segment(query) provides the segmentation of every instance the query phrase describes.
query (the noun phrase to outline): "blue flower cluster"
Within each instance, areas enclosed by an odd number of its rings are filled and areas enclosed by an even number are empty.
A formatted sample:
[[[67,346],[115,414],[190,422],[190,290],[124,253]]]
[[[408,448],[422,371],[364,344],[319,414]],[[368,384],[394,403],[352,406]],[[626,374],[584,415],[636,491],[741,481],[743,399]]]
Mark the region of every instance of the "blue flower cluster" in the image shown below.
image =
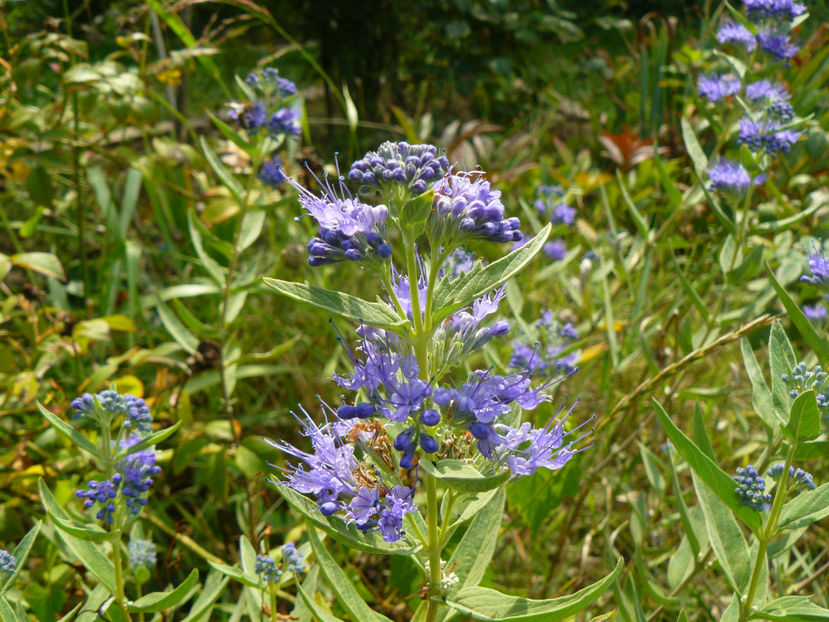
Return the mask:
[[[323,403],[324,423],[316,424],[304,410],[301,425],[313,448],[308,452],[285,442],[272,443],[290,460],[281,485],[314,497],[322,515],[340,517],[363,532],[377,532],[389,543],[404,537],[404,517],[417,510],[411,472],[425,455],[430,460],[463,457],[518,477],[534,473],[538,468],[559,469],[573,457],[583,436],[573,440],[565,423],[575,403],[566,412],[562,405],[541,429],[515,419],[519,410],[532,410],[553,399],[544,392],[564,379],[552,366],[543,374],[533,359],[503,375],[481,369],[466,370],[464,380],[454,381],[447,376],[493,339],[510,334],[509,322],[493,319],[505,294],[504,285],[480,296],[465,307],[439,317],[431,306],[437,288],[450,288],[483,265],[461,247],[466,241],[517,242],[521,239],[519,218],[508,217],[500,194],[480,172],[450,172],[449,164],[434,146],[387,142],[352,165],[347,179],[362,185],[360,199],[352,197],[339,174],[337,192],[326,179],[318,196],[297,185],[303,209],[320,225],[319,233],[308,246],[311,266],[350,259],[372,268],[386,292],[382,300],[394,314],[410,320],[412,332],[396,332],[360,324],[356,345],[337,334],[351,367],[333,379],[342,389],[356,393],[335,408]],[[576,211],[564,203],[560,188],[541,191],[546,218],[561,225],[572,226]],[[423,239],[423,246],[404,246],[406,271],[401,272],[392,257],[390,228],[397,227],[406,245]],[[570,324],[552,326],[548,327],[562,343],[578,337]],[[561,369],[570,369],[578,356],[558,350],[546,353],[557,358]],[[549,250],[556,255],[565,253],[562,242]],[[389,205],[363,203],[380,198]]]
[[[298,550],[293,542],[288,542],[281,547],[282,557],[286,569],[296,575],[298,575],[306,569],[306,565],[304,555]]]
[[[373,434],[367,427],[353,421],[340,419],[317,426],[304,410],[303,433],[310,438],[313,450],[310,454],[284,442],[272,443],[276,448],[300,460],[300,464],[286,470],[287,479],[279,484],[288,486],[301,493],[314,495],[323,515],[330,516],[341,511],[346,521],[364,532],[379,531],[386,542],[394,542],[403,537],[403,520],[406,514],[416,511],[417,507],[413,502],[413,490],[404,486],[386,486],[375,471],[358,462],[354,455],[355,443],[371,444]],[[388,448],[378,444],[378,451],[384,451]],[[323,404],[330,414],[332,410]]]
[[[724,75],[716,74],[700,76],[697,86],[698,94],[713,103],[719,102],[729,96],[737,95],[741,89],[741,83],[738,77],[728,74]]]
[[[724,22],[717,34],[717,40],[722,44],[731,44],[743,47],[749,53],[754,51],[758,46],[776,59],[788,61],[797,53],[799,48],[789,38],[792,20],[806,12],[802,4],[788,0],[746,0],[744,4],[747,16],[752,23],[752,30],[743,25],[729,21]]]
[[[752,179],[745,167],[739,163],[725,159],[721,159],[711,166],[708,170],[711,188],[715,189],[731,191],[740,194],[749,188],[752,183]]]
[[[763,511],[769,508],[772,501],[772,497],[769,493],[765,493],[765,480],[760,476],[752,465],[746,467],[737,469],[737,475],[733,478],[739,485],[735,490],[735,494],[739,497],[743,504],[748,506],[757,511]]]
[[[15,572],[17,565],[17,561],[13,555],[4,549],[0,549],[0,572],[9,574],[13,574]]]
[[[435,182],[449,170],[449,163],[446,157],[438,154],[436,147],[426,144],[411,145],[405,142],[389,142],[381,144],[376,151],[370,151],[362,158],[353,163],[348,174],[350,180],[363,185],[379,187],[385,184],[399,184],[418,194],[425,192],[429,184]]]
[[[140,567],[151,568],[155,566],[157,558],[156,545],[151,541],[143,539],[132,539],[128,545],[128,558],[131,565],[136,568]]]
[[[309,215],[316,220],[320,228],[318,234],[308,243],[309,265],[316,266],[333,263],[345,260],[370,262],[387,260],[391,257],[392,249],[386,241],[388,210],[385,205],[369,205],[350,195],[341,178],[339,178],[339,192],[326,180],[317,180],[323,191],[318,197],[289,178],[290,183],[298,190],[300,203]]]
[[[113,391],[105,391],[95,395],[85,394],[71,403],[76,418],[87,416],[95,419],[101,428],[108,430],[117,419],[122,418],[117,440],[113,442],[113,449],[127,450],[127,455],[115,463],[112,475],[104,480],[88,480],[86,488],[76,490],[76,497],[84,500],[84,509],[100,506],[96,518],[108,524],[113,523],[118,504],[121,500],[132,515],[138,514],[147,503],[146,494],[154,482],[153,478],[162,470],[156,463],[156,451],[152,448],[129,452],[129,448],[139,443],[150,430],[151,414],[144,400],[131,395],[121,395]]]
[[[816,487],[813,476],[802,469],[790,466],[789,471],[789,475],[786,483],[790,485],[797,490],[814,490]],[[784,464],[780,463],[772,466],[768,471],[768,476],[779,480],[784,470]]]
[[[262,555],[257,555],[255,562],[255,573],[261,576],[263,581],[270,583],[277,583],[281,577],[282,572],[276,564],[274,559],[270,557]]]
[[[292,573],[297,576],[306,569],[306,565],[304,555],[298,550],[293,542],[287,542],[281,548],[282,557],[281,566],[287,571]],[[268,583],[278,583],[283,574],[283,570],[272,557],[264,555],[257,555],[255,563],[255,573],[261,576],[262,580]]]
[[[790,397],[794,399],[804,391],[815,390],[818,407],[825,417],[829,419],[829,374],[818,364],[810,370],[806,363],[801,360],[792,370],[790,374],[784,374],[780,377],[785,383],[791,387],[789,393]]]
[[[551,311],[547,310],[542,315],[540,319],[535,322],[531,332],[522,332],[521,338],[514,341],[513,348],[509,364],[511,368],[525,369],[533,375],[548,376],[558,374],[562,371],[570,373],[576,370],[576,364],[579,358],[579,354],[576,350],[564,353],[570,343],[578,339],[578,330],[570,323],[561,323],[555,320]]]

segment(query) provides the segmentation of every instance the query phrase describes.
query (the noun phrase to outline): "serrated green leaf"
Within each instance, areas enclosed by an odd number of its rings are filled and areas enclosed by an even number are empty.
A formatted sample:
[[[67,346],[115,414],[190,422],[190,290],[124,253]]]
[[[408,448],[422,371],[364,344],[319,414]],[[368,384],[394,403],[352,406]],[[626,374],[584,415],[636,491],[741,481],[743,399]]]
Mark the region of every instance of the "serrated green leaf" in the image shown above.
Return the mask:
[[[708,456],[704,453],[681,431],[676,427],[658,402],[654,400],[654,405],[660,423],[676,449],[688,463],[691,468],[712,491],[724,502],[727,507],[755,533],[760,529],[761,521],[757,512],[742,504],[734,493],[735,485],[733,478],[726,473]]]
[[[0,581],[0,596],[2,596],[14,583],[24,567],[29,553],[36,539],[42,525],[41,521],[37,520],[33,526],[20,541],[15,547],[12,554],[16,562],[16,566],[14,572],[10,574],[3,573],[3,577]]]
[[[134,612],[150,613],[159,612],[175,606],[179,606],[191,598],[198,582],[199,574],[197,569],[193,569],[186,579],[173,590],[162,592],[155,592],[149,593],[134,601],[128,604],[129,611]]]
[[[292,507],[308,519],[314,526],[318,527],[346,546],[372,553],[406,555],[413,553],[414,549],[398,543],[386,543],[378,533],[362,533],[352,524],[347,524],[341,519],[333,516],[329,517],[322,515],[316,503],[284,485],[275,482],[276,490]]]
[[[116,593],[115,582],[115,571],[112,563],[100,547],[96,544],[87,540],[83,540],[61,530],[57,530],[57,536],[65,543],[67,547],[75,556],[97,579],[111,594]]]
[[[40,402],[37,402],[37,406],[40,412],[55,429],[61,435],[77,446],[90,454],[97,459],[101,457],[99,449],[82,434],[69,424],[65,422],[56,415],[43,406]]]
[[[493,555],[498,537],[506,499],[506,493],[504,488],[500,488],[486,506],[475,515],[447,564],[448,568],[454,568],[454,573],[459,578],[458,589],[477,586],[481,581]]]
[[[120,532],[109,532],[102,529],[97,524],[85,524],[72,520],[59,505],[43,479],[39,479],[38,484],[41,501],[50,519],[59,529],[81,539],[93,542],[100,542],[120,538]]]
[[[780,283],[766,261],[766,270],[773,287],[793,324],[804,339],[814,351],[820,360],[829,360],[829,340],[824,336],[819,334],[816,330],[814,326],[804,314],[800,307],[790,296]]]
[[[510,596],[489,588],[473,587],[463,589],[453,596],[447,597],[446,604],[458,611],[471,617],[475,620],[509,622],[553,622],[566,619],[582,611],[600,597],[612,584],[625,565],[621,557],[612,572],[604,578],[572,595],[548,600],[534,600],[521,597]]]
[[[469,272],[452,280],[447,276],[437,284],[434,294],[433,308],[435,309],[432,320],[435,325],[454,312],[468,305],[474,300],[484,295],[503,284],[527,265],[542,248],[547,239],[552,226],[549,222],[535,237],[522,247],[486,266],[479,262]]]
[[[757,611],[753,612],[749,619],[759,619],[786,622],[803,622],[823,620],[829,620],[829,609],[818,606],[810,601],[810,597],[804,596],[784,596],[767,603]]]
[[[369,622],[373,620],[390,622],[388,618],[372,610],[365,602],[356,590],[340,567],[339,563],[334,559],[323,545],[313,527],[309,527],[308,533],[310,542],[315,554],[316,560],[327,582],[337,597],[337,602],[350,614],[351,619]]]
[[[801,492],[783,506],[778,525],[779,529],[792,530],[808,526],[820,520],[829,515],[829,482],[813,490]]]
[[[781,422],[785,426],[789,419],[791,399],[789,395],[789,388],[782,378],[785,375],[789,375],[797,362],[795,354],[780,322],[776,320],[772,325],[769,340],[769,352],[772,386],[772,398],[776,415]]]
[[[377,302],[371,302],[343,293],[330,290],[307,283],[302,284],[264,277],[263,281],[266,285],[280,294],[298,301],[307,303],[326,311],[351,320],[365,323],[376,327],[399,332],[408,324],[407,320],[402,319],[385,304]]]
[[[820,433],[821,417],[814,390],[810,389],[797,396],[792,404],[788,422],[784,429],[791,441],[795,442],[815,439]]]
[[[751,570],[751,558],[749,549],[742,532],[729,510],[696,473],[692,473],[695,490],[705,517],[705,521],[711,546],[729,583],[735,591],[742,593],[748,583]]]
[[[765,380],[761,369],[747,339],[743,338],[741,342],[741,350],[745,367],[752,389],[752,403],[755,411],[774,433],[779,432],[781,423],[775,414],[771,392]]]
[[[427,459],[420,461],[420,466],[428,473],[444,484],[462,492],[484,492],[499,487],[508,481],[511,475],[511,471],[506,469],[499,473],[486,477],[470,465],[460,460],[448,459],[441,460],[435,464]]]
[[[305,604],[311,611],[316,619],[320,622],[345,622],[324,609],[314,600],[313,595],[308,595],[301,585],[297,585],[297,590]]]

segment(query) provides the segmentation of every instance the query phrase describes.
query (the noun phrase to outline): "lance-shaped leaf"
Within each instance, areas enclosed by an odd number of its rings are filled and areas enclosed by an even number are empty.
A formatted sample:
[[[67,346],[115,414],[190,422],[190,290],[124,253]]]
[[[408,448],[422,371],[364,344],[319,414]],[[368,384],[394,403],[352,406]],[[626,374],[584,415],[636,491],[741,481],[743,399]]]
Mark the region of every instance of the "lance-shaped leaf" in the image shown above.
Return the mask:
[[[95,524],[85,524],[71,519],[60,506],[43,480],[39,479],[38,483],[40,498],[50,520],[61,530],[76,537],[93,542],[98,542],[115,539],[121,536],[119,531],[110,532],[106,531]]]
[[[813,490],[802,492],[783,506],[778,525],[779,529],[796,529],[808,526],[820,520],[829,515],[829,482]]]
[[[446,604],[456,610],[477,620],[508,622],[554,622],[569,618],[583,610],[598,599],[611,585],[623,568],[623,559],[620,558],[612,572],[601,580],[571,595],[549,600],[534,600],[521,597],[510,596],[489,588],[475,587],[464,588],[454,595],[446,599]]]
[[[475,517],[470,524],[448,562],[447,567],[454,568],[454,572],[459,580],[458,587],[461,589],[478,585],[482,579],[494,552],[499,533],[506,497],[505,488],[500,488],[491,500]]]
[[[386,305],[380,302],[370,302],[351,295],[323,288],[312,284],[291,282],[264,277],[265,284],[281,295],[300,301],[353,321],[362,322],[375,327],[394,331],[400,333],[408,323]]]
[[[824,336],[818,333],[812,323],[804,314],[800,307],[791,297],[779,282],[767,262],[766,269],[773,287],[784,308],[798,331],[804,339],[815,352],[820,360],[824,360],[829,359],[829,340]]]
[[[815,391],[810,389],[798,395],[792,404],[788,422],[784,428],[784,433],[793,442],[815,439],[820,433],[820,412],[817,403]]]
[[[133,612],[150,613],[159,612],[175,606],[179,606],[191,598],[195,591],[195,588],[198,582],[199,574],[197,569],[193,569],[186,579],[173,590],[162,592],[155,592],[149,593],[134,601],[128,604],[128,609]]]
[[[373,611],[361,597],[341,568],[339,563],[331,555],[323,545],[314,528],[312,526],[308,531],[309,539],[318,563],[327,582],[337,597],[337,601],[350,615],[353,620],[383,622],[390,622],[388,618]]]
[[[39,402],[37,402],[37,406],[40,412],[54,428],[58,433],[80,448],[91,454],[96,460],[101,458],[99,449],[82,434],[69,424],[50,411]]]
[[[468,305],[474,300],[484,295],[503,284],[527,265],[543,247],[551,229],[549,222],[535,237],[522,247],[486,266],[479,262],[467,273],[451,281],[447,275],[435,288],[433,305],[434,311],[433,322],[437,324],[452,313]]]
[[[22,570],[25,566],[25,562],[41,528],[42,522],[38,520],[30,530],[11,552],[16,561],[16,566],[14,572],[10,574],[4,574],[2,580],[0,580],[0,597],[12,586]]]
[[[771,620],[785,622],[799,622],[829,620],[829,609],[818,606],[810,601],[810,597],[802,596],[785,596],[766,603],[762,608],[752,613],[751,619]]]
[[[660,423],[676,449],[683,457],[692,469],[707,486],[724,502],[727,507],[755,533],[760,529],[761,521],[758,513],[741,503],[734,491],[736,487],[734,479],[726,473],[710,458],[697,447],[683,432],[676,427],[658,402],[654,399],[654,405]]]

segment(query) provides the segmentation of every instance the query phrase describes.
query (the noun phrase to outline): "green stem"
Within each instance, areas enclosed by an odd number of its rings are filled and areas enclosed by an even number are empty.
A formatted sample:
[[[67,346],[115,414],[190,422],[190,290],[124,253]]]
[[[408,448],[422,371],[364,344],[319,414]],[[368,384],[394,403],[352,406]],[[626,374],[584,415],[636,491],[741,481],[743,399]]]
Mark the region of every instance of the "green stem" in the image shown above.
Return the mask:
[[[277,607],[277,590],[276,585],[272,582],[269,583],[270,603],[270,616],[271,622],[278,622]]]
[[[430,267],[429,277],[428,281],[425,314],[426,330],[431,331],[432,327],[433,295],[435,284],[436,286],[438,272],[443,262],[449,254],[445,251],[439,254],[437,258]]]
[[[422,476],[426,487],[427,499],[427,519],[429,542],[429,579],[431,590],[435,590],[441,580],[441,545],[438,527],[438,505],[436,483],[435,479],[424,471]],[[436,601],[430,599],[428,603],[425,622],[435,622],[440,604]]]
[[[740,613],[740,622],[747,620],[752,611],[753,602],[757,591],[760,576],[763,566],[767,564],[766,555],[769,543],[776,534],[777,524],[788,489],[788,473],[793,462],[797,443],[793,441],[788,450],[782,474],[775,491],[772,507],[766,522],[761,529],[758,537],[759,541],[758,553],[755,559],[746,597],[741,606]]]
[[[120,547],[121,543],[121,535],[119,529],[118,536],[112,542],[113,558],[114,572],[115,570],[116,603],[123,613],[125,619],[129,621],[130,617],[126,605],[122,559]],[[116,521],[120,520],[120,509],[116,514]]]

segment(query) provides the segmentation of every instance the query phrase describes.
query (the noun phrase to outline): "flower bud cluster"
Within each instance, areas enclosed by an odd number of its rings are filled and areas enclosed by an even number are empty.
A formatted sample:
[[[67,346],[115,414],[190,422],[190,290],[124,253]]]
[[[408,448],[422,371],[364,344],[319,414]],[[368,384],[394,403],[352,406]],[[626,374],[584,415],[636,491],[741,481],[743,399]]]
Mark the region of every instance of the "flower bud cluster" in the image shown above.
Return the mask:
[[[9,574],[13,574],[15,572],[17,565],[17,561],[13,555],[4,549],[0,549],[0,572]]]
[[[72,401],[73,419],[78,420],[84,417],[92,418],[101,425],[111,426],[119,417],[123,417],[122,422],[123,428],[136,430],[140,433],[149,432],[152,415],[144,400],[129,394],[121,395],[111,390],[106,390],[94,395],[86,393]]]
[[[282,559],[281,563],[285,571],[291,572],[296,576],[306,569],[306,565],[304,556],[295,546],[294,542],[288,542],[281,547]],[[257,555],[255,563],[255,572],[267,583],[278,583],[283,574],[283,570],[272,557],[263,555]]]
[[[744,6],[748,19],[752,24],[751,30],[744,25],[729,21],[724,22],[717,34],[717,40],[722,44],[730,44],[744,48],[749,53],[754,51],[758,46],[777,60],[790,60],[800,49],[788,38],[792,21],[807,10],[802,4],[788,0],[746,0]]]
[[[157,553],[156,546],[152,541],[143,539],[131,539],[128,545],[128,557],[130,565],[136,568],[141,567],[149,569],[155,566],[157,558]]]
[[[810,370],[805,362],[801,361],[792,370],[790,374],[782,374],[781,379],[790,387],[789,394],[793,399],[805,391],[811,390],[815,391],[818,407],[825,417],[829,417],[829,373],[823,370],[821,365],[817,365]]]
[[[370,151],[362,158],[353,163],[348,174],[350,180],[368,187],[379,187],[390,184],[398,184],[418,195],[426,191],[428,185],[440,179],[449,168],[449,163],[446,157],[437,153],[437,148],[429,144],[410,145],[405,142],[385,142],[375,151]]]
[[[789,475],[786,482],[787,485],[791,485],[795,490],[814,490],[816,487],[813,476],[802,469],[790,466],[789,471]],[[780,463],[772,466],[768,471],[768,475],[773,478],[779,480],[784,470],[784,464]]]
[[[452,240],[456,243],[472,239],[481,239],[496,242],[515,242],[522,238],[519,219],[514,217],[506,218],[500,191],[492,189],[488,180],[477,174],[461,173],[450,175],[439,180],[434,187],[435,194],[432,214],[430,218],[430,237],[434,240]]]
[[[765,480],[760,476],[752,465],[746,467],[737,469],[737,475],[733,478],[739,485],[735,490],[735,494],[739,497],[743,504],[748,506],[757,511],[763,511],[770,508],[772,497],[769,493],[765,493]]]

